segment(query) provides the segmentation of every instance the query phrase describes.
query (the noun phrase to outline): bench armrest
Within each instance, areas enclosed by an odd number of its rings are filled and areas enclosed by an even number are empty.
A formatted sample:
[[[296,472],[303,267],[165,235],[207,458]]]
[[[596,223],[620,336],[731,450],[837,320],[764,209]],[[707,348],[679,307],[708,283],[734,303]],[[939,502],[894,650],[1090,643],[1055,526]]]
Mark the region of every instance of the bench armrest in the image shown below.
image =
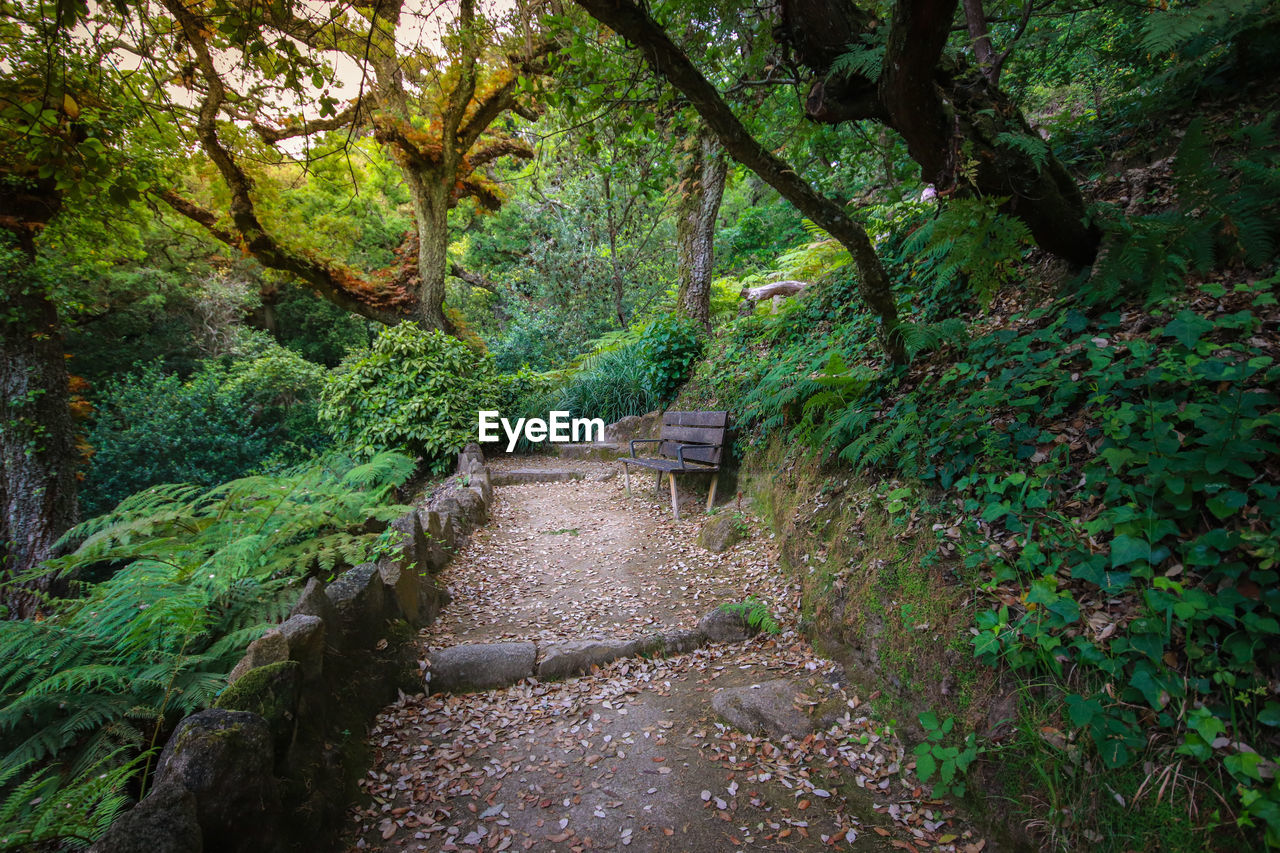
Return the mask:
[[[630,441],[630,446],[631,458],[636,458],[636,445],[646,443],[661,443],[662,439],[635,439]]]

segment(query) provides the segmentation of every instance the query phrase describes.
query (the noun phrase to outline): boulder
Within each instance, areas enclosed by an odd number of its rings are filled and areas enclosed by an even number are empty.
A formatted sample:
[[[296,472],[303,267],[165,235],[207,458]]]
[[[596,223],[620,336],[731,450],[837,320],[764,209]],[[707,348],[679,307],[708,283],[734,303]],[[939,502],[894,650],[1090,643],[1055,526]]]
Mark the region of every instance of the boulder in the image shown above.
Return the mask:
[[[231,711],[247,711],[264,719],[270,727],[277,754],[282,755],[292,741],[296,726],[301,680],[301,665],[292,659],[253,669],[220,695],[215,704],[215,708]]]
[[[372,645],[375,637],[380,636],[386,619],[386,588],[375,563],[366,563],[345,572],[326,587],[325,591],[337,614],[337,623],[343,637],[358,638],[362,644]]]
[[[440,650],[429,654],[430,663],[428,692],[443,693],[465,693],[505,687],[533,675],[537,648],[533,643],[507,642],[490,644],[466,644]]]
[[[300,673],[304,681],[311,681],[322,674],[325,648],[325,623],[320,617],[306,614],[295,614],[282,623],[278,629],[288,645],[288,658],[300,664]]]
[[[280,803],[276,782],[272,774],[273,746],[270,726],[262,717],[250,712],[209,709],[184,718],[168,741],[157,764],[156,786],[174,785],[184,788],[194,795],[204,850],[237,852],[272,850],[278,846],[275,840],[254,832],[255,828],[270,824],[279,811]]]
[[[660,635],[662,639],[666,655],[673,655],[684,654],[702,648],[708,641],[708,636],[699,629],[674,629]]]
[[[745,534],[743,527],[744,523],[734,514],[722,511],[710,517],[703,525],[698,538],[699,545],[705,549],[714,553],[724,552],[743,539]]]
[[[554,644],[544,648],[537,670],[537,675],[540,679],[551,680],[589,673],[593,668],[604,665],[620,658],[634,656],[638,651],[642,642],[602,638],[570,641]]]
[[[799,739],[815,731],[817,727],[813,719],[795,704],[799,691],[795,684],[785,679],[780,679],[750,686],[720,689],[712,698],[712,709],[733,726],[749,734],[765,735],[775,738],[789,737]]]
[[[201,830],[198,822],[196,797],[182,785],[172,783],[157,786],[135,806],[118,817],[99,840],[89,848],[90,853],[202,853],[203,847]]]
[[[703,616],[697,627],[711,642],[743,642],[758,633],[758,629],[749,625],[744,615],[726,604],[721,606]]]
[[[288,642],[278,628],[273,628],[263,634],[249,645],[244,656],[232,670],[228,677],[229,683],[234,684],[252,670],[267,665],[289,660],[290,654]]]
[[[328,625],[332,626],[336,625],[337,614],[330,598],[326,594],[324,585],[318,578],[309,578],[302,593],[290,612],[290,616],[299,615],[308,615],[318,617]]]

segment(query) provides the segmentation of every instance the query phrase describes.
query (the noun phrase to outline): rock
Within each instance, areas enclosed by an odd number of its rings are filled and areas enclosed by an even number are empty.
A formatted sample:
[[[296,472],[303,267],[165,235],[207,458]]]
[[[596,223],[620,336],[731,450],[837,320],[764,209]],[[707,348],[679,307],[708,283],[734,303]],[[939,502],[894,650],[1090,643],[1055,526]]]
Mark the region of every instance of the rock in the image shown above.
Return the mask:
[[[305,681],[311,681],[322,674],[325,648],[325,622],[319,617],[307,614],[297,614],[290,617],[278,627],[287,644],[289,659],[300,663],[300,674]]]
[[[393,544],[401,547],[401,556],[398,561],[401,566],[407,567],[422,564],[427,557],[429,549],[427,534],[420,521],[416,512],[410,512],[394,520],[390,526],[396,533]]]
[[[498,688],[508,686],[533,675],[537,647],[532,643],[508,642],[489,644],[469,644],[456,646],[431,653],[429,692],[444,693],[464,693]]]
[[[202,853],[203,847],[200,826],[198,822],[196,797],[182,785],[172,783],[156,786],[143,800],[117,818],[102,837],[89,848],[89,853]]]
[[[705,646],[708,640],[707,636],[697,629],[676,629],[662,633],[653,634],[637,642],[635,654],[651,658],[672,656],[686,653]]]
[[[567,482],[583,479],[584,475],[582,471],[555,469],[543,469],[516,469],[498,470],[492,474],[492,484],[496,486],[502,486],[558,482]]]
[[[273,748],[270,726],[262,717],[250,712],[209,709],[187,717],[180,723],[163,750],[157,766],[157,786],[176,785],[185,788],[194,795],[204,849],[212,851],[257,851],[273,849],[277,846],[272,839],[264,839],[259,829],[278,813],[280,804],[275,780],[272,774]]]
[[[641,416],[629,416],[605,427],[604,442],[619,445],[626,455],[630,455],[629,442],[634,439],[651,438],[657,438],[661,430],[663,413],[659,411],[654,411]]]
[[[337,612],[337,623],[343,637],[359,638],[361,642],[367,641],[370,646],[375,637],[381,635],[386,616],[386,590],[377,567],[375,563],[366,563],[345,572],[326,587],[325,592]]]
[[[1011,691],[995,699],[991,704],[987,718],[987,726],[983,737],[993,739],[1011,731],[1017,722],[1018,714],[1018,691]]]
[[[629,446],[625,446],[614,443],[602,442],[598,443],[559,443],[551,445],[551,452],[560,458],[565,459],[597,461],[610,461],[630,455]]]
[[[419,589],[419,619],[422,626],[430,625],[434,622],[440,611],[452,601],[452,596],[447,588],[436,583],[431,577],[420,578]]]
[[[761,734],[780,739],[784,736],[799,739],[816,730],[816,724],[805,712],[795,707],[795,700],[799,692],[795,684],[785,679],[742,687],[720,689],[712,698],[712,709],[733,726],[749,734]]]
[[[696,629],[676,629],[661,634],[665,650],[665,654],[670,655],[684,654],[696,650],[705,646],[709,638],[703,631]]]
[[[282,754],[292,741],[295,728],[301,681],[301,665],[292,659],[253,669],[220,695],[214,707],[225,710],[250,712],[266,720],[271,729],[277,754]]]
[[[463,450],[459,453],[458,466],[457,471],[460,473],[467,473],[471,470],[471,466],[478,462],[482,467],[484,463],[483,447],[475,442],[471,442],[465,446]]]
[[[431,573],[438,573],[450,562],[453,552],[452,542],[447,541],[445,526],[441,516],[437,511],[423,509],[418,511],[419,521],[425,532],[428,544],[426,557],[422,570]]]
[[[697,627],[711,642],[743,642],[758,633],[758,629],[750,627],[744,615],[734,610],[728,609],[728,605],[721,606],[703,616]]]
[[[591,481],[596,482],[604,482],[612,480],[618,476],[618,472],[617,468],[610,468],[591,475],[587,478]]]
[[[704,523],[698,538],[699,545],[705,549],[714,553],[721,553],[727,550],[744,538],[743,522],[733,514],[723,511],[714,515]]]
[[[290,616],[299,615],[308,615],[315,616],[323,620],[327,625],[336,626],[337,613],[330,599],[326,594],[324,584],[316,578],[309,578],[302,593],[290,612]]]
[[[449,523],[444,517],[448,516],[453,518],[453,528],[445,534],[446,541],[456,548],[473,529],[487,519],[487,507],[481,495],[467,487],[454,485],[447,488],[431,500],[430,509],[440,512],[444,526],[448,529]]]
[[[554,644],[545,648],[537,668],[537,674],[540,679],[551,680],[589,673],[593,667],[601,666],[618,659],[635,655],[640,647],[640,642],[603,638],[570,641]]]
[[[244,656],[232,670],[228,677],[228,683],[234,684],[252,670],[267,665],[289,660],[290,654],[287,640],[277,628],[273,628],[263,634],[249,645]]]
[[[488,505],[492,504],[492,479],[488,469],[483,467],[478,471],[470,474],[469,488],[479,493],[486,506],[486,514]]]
[[[417,569],[406,566],[400,562],[383,559],[377,563],[378,571],[394,602],[399,614],[405,618],[411,625],[418,625],[421,618],[421,593],[420,588],[421,580],[418,576]]]

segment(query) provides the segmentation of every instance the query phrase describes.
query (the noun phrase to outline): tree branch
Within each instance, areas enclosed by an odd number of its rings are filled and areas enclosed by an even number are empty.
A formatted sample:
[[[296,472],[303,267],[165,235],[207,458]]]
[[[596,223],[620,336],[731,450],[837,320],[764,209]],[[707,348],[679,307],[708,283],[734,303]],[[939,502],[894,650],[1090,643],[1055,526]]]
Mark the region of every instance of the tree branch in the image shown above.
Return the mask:
[[[860,294],[871,310],[880,318],[882,338],[886,351],[895,362],[905,361],[905,354],[898,329],[900,323],[887,275],[865,230],[844,212],[842,205],[821,195],[789,166],[753,138],[715,88],[649,15],[629,0],[575,0],[588,13],[640,48],[651,66],[684,94],[730,155],[770,184],[814,222],[826,230],[851,252],[857,268]]]

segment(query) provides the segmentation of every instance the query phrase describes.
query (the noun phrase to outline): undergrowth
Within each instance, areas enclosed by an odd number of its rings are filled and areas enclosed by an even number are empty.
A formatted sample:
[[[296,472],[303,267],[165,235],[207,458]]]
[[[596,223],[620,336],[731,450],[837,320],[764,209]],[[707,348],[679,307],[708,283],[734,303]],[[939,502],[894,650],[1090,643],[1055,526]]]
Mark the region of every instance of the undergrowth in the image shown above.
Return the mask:
[[[239,479],[208,490],[179,485],[157,486],[124,500],[114,511],[73,528],[63,539],[72,552],[43,566],[69,583],[73,597],[46,600],[42,621],[0,621],[0,850],[43,842],[87,843],[103,832],[140,785],[178,718],[211,705],[248,644],[287,613],[299,579],[312,575],[325,577],[368,558],[383,543],[366,525],[371,518],[388,522],[406,509],[391,502],[392,492],[414,471],[412,459],[385,452],[360,465],[342,458],[280,474]]]

